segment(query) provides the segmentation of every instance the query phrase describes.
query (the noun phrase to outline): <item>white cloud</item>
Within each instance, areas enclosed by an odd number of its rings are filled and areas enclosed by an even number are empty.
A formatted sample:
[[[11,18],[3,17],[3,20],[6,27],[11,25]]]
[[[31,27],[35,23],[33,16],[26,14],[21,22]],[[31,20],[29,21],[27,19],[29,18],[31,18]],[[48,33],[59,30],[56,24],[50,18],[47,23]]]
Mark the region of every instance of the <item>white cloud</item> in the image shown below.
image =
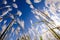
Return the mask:
[[[34,9],[34,7],[31,3],[30,8]]]
[[[34,3],[38,3],[42,1],[40,0],[34,0]]]
[[[34,31],[31,29],[29,31],[30,36],[34,37],[35,35]]]
[[[20,25],[22,26],[23,29],[24,27],[24,21],[23,22],[22,20]]]
[[[12,7],[10,5],[6,5],[8,6],[4,6],[7,8]]]
[[[42,29],[42,32],[46,32],[47,30],[46,29]]]
[[[9,11],[4,11],[6,12],[3,12],[1,16],[3,16],[7,14],[8,12]]]
[[[60,3],[59,1],[56,5],[56,8],[59,13],[60,13]]]
[[[57,10],[59,13],[60,7],[60,0],[45,0],[45,6],[48,7],[49,11],[54,15],[56,15],[57,11],[56,13]],[[48,6],[49,3],[50,6]]]
[[[33,24],[33,22],[34,21],[30,20],[30,23]]]
[[[32,0],[26,0],[26,3],[30,5],[28,6],[32,9],[34,9],[34,7],[31,1]]]
[[[52,15],[50,15],[50,17],[54,22],[56,24],[56,26],[59,26],[60,25],[60,18],[58,17],[58,13],[57,12],[60,12],[60,0],[45,0],[45,5],[48,8],[49,12],[47,11],[49,14],[52,14]],[[49,7],[48,4],[49,4]],[[50,13],[49,13],[50,12]]]
[[[35,40],[33,39],[37,38],[35,39],[39,40],[39,36],[41,35],[38,34],[41,34],[37,32],[39,31],[35,29],[37,28],[33,27],[28,29],[30,30],[28,31],[31,38],[31,40]]]
[[[8,11],[12,11],[12,8],[8,8]]]
[[[40,17],[36,15],[35,14],[35,18],[39,20],[40,20]]]
[[[55,22],[56,26],[59,26],[60,24],[60,19],[56,16],[51,16],[51,19]]]
[[[58,2],[56,6],[57,9],[60,9],[60,2]]]
[[[4,20],[4,25],[7,21],[8,20]]]
[[[17,17],[17,21],[24,30],[24,21],[23,21],[18,18]]]
[[[12,4],[14,8],[18,8],[18,5],[15,3]]]
[[[56,8],[54,6],[50,5],[50,9],[49,7],[50,12],[54,15],[56,15]]]
[[[17,30],[20,30],[20,27],[17,27]]]
[[[9,16],[13,19],[14,19],[14,15],[10,13],[9,12]]]
[[[16,2],[16,0],[13,0],[13,2]]]
[[[8,14],[9,11],[12,11],[11,7],[10,9],[9,7],[7,11],[3,11],[1,16],[6,16],[4,15]]]
[[[19,18],[22,14],[22,12],[18,10],[17,11],[17,15],[19,15]]]
[[[60,0],[45,0],[45,5],[47,8],[49,3],[51,5],[53,3],[60,2]]]
[[[26,0],[27,5],[28,4],[32,4],[32,3],[30,0]]]
[[[57,11],[60,13],[60,10]]]
[[[7,1],[5,0],[3,0],[3,4],[7,4]]]

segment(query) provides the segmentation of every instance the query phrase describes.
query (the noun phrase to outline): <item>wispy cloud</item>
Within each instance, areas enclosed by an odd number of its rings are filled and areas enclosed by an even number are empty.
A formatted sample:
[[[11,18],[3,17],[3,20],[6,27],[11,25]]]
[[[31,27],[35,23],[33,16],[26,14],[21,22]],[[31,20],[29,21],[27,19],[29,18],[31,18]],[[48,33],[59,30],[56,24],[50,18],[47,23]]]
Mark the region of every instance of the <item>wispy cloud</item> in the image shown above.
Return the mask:
[[[30,8],[34,9],[34,7],[31,3]]]
[[[34,3],[38,3],[42,1],[40,0],[34,0]]]
[[[26,3],[31,4],[33,3],[29,0],[26,0]]]
[[[33,22],[34,21],[30,20],[30,23],[33,24]]]
[[[12,7],[10,5],[6,5],[8,6],[4,6],[7,8]]]
[[[10,9],[9,7],[7,11],[3,11],[1,16],[6,16],[4,15],[8,14],[9,11],[12,11],[11,7]]]
[[[7,1],[5,0],[3,0],[3,4],[7,4]]]
[[[20,17],[22,14],[22,12],[18,10],[17,11],[17,15]]]
[[[9,11],[4,11],[6,12],[3,12],[2,16],[6,15],[8,12]]]
[[[31,26],[31,29],[30,27],[28,31],[31,38],[31,40],[37,39],[38,40],[39,40],[39,38],[41,34],[38,32],[42,30],[37,29],[39,28],[38,23],[36,27],[35,26]]]
[[[34,7],[31,1],[32,0],[26,0],[26,3],[30,5],[29,7],[32,9],[34,9]]]
[[[59,18],[55,16],[51,16],[51,19],[54,20],[55,23],[57,27],[58,26],[60,25],[60,18]]]
[[[7,21],[8,20],[4,20],[4,25]]]
[[[45,0],[45,5],[47,8],[49,3],[51,5],[53,3],[60,2],[60,0]]]
[[[18,8],[18,5],[15,3],[12,4],[14,8]]]
[[[13,2],[16,2],[16,0],[13,0]]]
[[[36,17],[35,15],[36,19],[40,20],[40,17],[36,15]]]
[[[17,17],[17,21],[22,28],[24,29],[24,21],[23,21],[18,18]]]
[[[46,0],[45,3],[45,5],[53,15],[56,15],[57,11],[56,13],[57,10],[59,13],[60,7],[59,8],[60,3],[60,0],[53,0],[49,1],[51,0]]]
[[[54,21],[57,26],[60,25],[60,19],[57,14],[59,14],[56,12],[59,12],[60,8],[59,4],[60,6],[60,0],[46,0],[45,2],[45,6],[48,8],[49,12],[47,11],[49,14],[53,14],[49,16],[51,17],[50,18]],[[48,5],[49,5],[49,6],[48,7]]]
[[[13,19],[14,19],[14,15],[10,13],[9,12],[9,16]]]

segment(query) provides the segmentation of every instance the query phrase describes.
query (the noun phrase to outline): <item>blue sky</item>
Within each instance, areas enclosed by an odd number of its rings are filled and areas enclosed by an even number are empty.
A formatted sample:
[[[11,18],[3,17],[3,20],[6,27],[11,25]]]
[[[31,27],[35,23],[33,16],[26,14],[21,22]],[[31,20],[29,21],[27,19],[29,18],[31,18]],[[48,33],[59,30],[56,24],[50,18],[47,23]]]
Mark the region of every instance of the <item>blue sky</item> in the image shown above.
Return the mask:
[[[17,0],[14,3],[13,0],[7,0],[7,4],[4,4],[4,1],[3,0],[0,0],[0,7],[1,9],[0,9],[0,18],[2,17],[3,19],[2,21],[0,20],[1,22],[0,22],[0,30],[2,32],[3,29],[2,28],[3,28],[3,25],[6,25],[6,28],[10,22],[11,22],[12,18],[7,16],[11,16],[12,15],[12,17],[14,17],[16,21],[18,21],[18,22],[16,22],[12,25],[12,28],[14,28],[14,32],[11,32],[12,30],[11,28],[10,31],[7,33],[8,36],[10,34],[12,35],[9,37],[10,38],[10,40],[15,40],[15,37],[17,37],[16,32],[15,32],[17,29],[19,29],[18,27],[20,27],[20,30],[19,30],[20,32],[18,33],[18,35],[23,34],[27,32],[29,32],[29,29],[32,29],[33,30],[34,28],[37,29],[39,31],[40,30],[40,33],[42,31],[43,28],[47,30],[47,28],[46,27],[44,27],[45,25],[42,26],[42,24],[45,24],[41,22],[40,24],[35,24],[36,22],[39,22],[39,21],[43,20],[44,17],[42,16],[43,18],[40,18],[40,14],[37,14],[37,12],[39,13],[38,10],[43,10],[45,12],[47,9],[48,13],[51,13],[49,14],[50,16],[49,17],[51,17],[54,20],[52,17],[54,16],[51,16],[51,14],[55,16],[55,14],[52,14],[52,13],[54,13],[55,11],[54,9],[53,10],[50,7],[49,5],[51,5],[51,4],[49,4],[51,2],[49,1],[49,3],[48,2],[46,2],[46,0],[42,0],[40,2],[36,3],[34,2],[34,0],[30,0],[30,3],[28,3],[29,1],[27,3],[26,0]],[[22,14],[17,14],[17,11],[19,13],[18,11],[20,11],[20,13],[22,13]],[[31,26],[32,25],[31,22],[33,22],[33,24],[35,24],[33,27]],[[5,14],[2,14],[7,11],[7,14],[5,15]],[[31,8],[30,5],[32,5],[34,8]],[[20,24],[18,24],[20,22],[18,20],[19,19],[21,23]],[[52,8],[54,7],[53,3],[52,3],[53,6]],[[7,6],[11,6],[9,8]],[[42,27],[40,27],[40,25],[41,25]],[[6,23],[4,24],[4,22]],[[37,25],[39,26],[37,27]],[[23,28],[22,26],[24,26]],[[49,6],[47,7],[47,6]],[[19,15],[21,15],[19,16]],[[23,24],[25,24],[23,25]],[[19,25],[21,25],[19,26]],[[47,5],[47,6],[46,6]],[[10,9],[9,9],[10,8]],[[45,9],[44,8],[45,8]],[[9,10],[9,11],[8,11]],[[51,11],[52,10],[52,11]],[[34,13],[35,12],[35,13]],[[57,14],[57,13],[56,13]],[[14,16],[13,16],[14,15]],[[57,16],[57,15],[56,16]],[[58,15],[59,16],[59,15]],[[55,20],[56,21],[56,20]],[[58,23],[58,22],[57,22]],[[8,40],[8,39],[7,40]]]
[[[28,28],[31,28],[31,25],[30,20],[33,20],[34,23],[38,21],[35,17],[33,13],[31,11],[32,9],[28,6],[30,5],[26,3],[26,0],[18,0],[15,2],[14,2],[11,0],[7,0],[8,4],[4,5],[2,0],[0,0],[0,7],[3,7],[7,5],[11,5],[12,11],[11,11],[7,14],[3,16],[3,20],[0,24],[0,26],[1,24],[0,29],[3,29],[1,28],[4,24],[4,20],[7,20],[6,24],[8,27],[8,25],[12,19],[10,18],[6,18],[4,17],[9,15],[9,13],[10,13],[14,15],[16,14],[19,9],[22,13],[23,14],[19,17],[20,16],[15,16],[16,19],[17,17],[22,20],[24,21],[24,31],[21,27],[21,32],[19,33],[22,33],[23,31],[23,33],[28,31]],[[40,3],[36,4],[38,3],[33,3],[33,0],[31,0],[32,3],[35,7],[36,8],[40,7],[38,8],[43,9],[44,5],[44,0],[42,0]],[[2,8],[4,9],[0,9],[1,11],[0,10],[0,15],[2,15],[2,12],[7,10],[9,8]],[[18,5],[18,8],[14,8],[12,4],[15,3]],[[18,24],[15,24],[11,27],[14,27],[16,29],[18,26]]]

